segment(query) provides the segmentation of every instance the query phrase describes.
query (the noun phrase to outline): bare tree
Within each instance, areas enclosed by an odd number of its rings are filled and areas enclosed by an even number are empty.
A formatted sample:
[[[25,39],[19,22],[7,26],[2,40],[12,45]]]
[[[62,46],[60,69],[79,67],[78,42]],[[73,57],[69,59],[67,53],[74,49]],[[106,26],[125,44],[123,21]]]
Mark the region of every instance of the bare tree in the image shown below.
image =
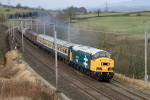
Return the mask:
[[[101,10],[99,8],[97,12],[98,13],[98,17],[100,17]]]
[[[68,9],[63,10],[65,14],[70,20],[76,16],[77,10],[76,12],[76,7],[70,6],[72,7],[66,8]]]
[[[6,20],[6,16],[4,14],[0,14],[0,23],[4,23]]]
[[[19,2],[16,6],[16,8],[21,8],[22,7],[20,3]]]

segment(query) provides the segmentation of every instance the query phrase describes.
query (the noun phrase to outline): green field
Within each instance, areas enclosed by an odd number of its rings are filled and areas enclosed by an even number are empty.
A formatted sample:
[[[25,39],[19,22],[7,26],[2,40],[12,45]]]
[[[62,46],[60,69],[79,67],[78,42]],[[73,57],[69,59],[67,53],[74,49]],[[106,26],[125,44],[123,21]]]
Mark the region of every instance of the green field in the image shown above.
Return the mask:
[[[98,16],[98,14],[96,13],[91,13],[87,14],[82,14],[75,16],[78,18],[85,18]],[[100,13],[99,17],[100,15],[100,17],[107,16],[120,15],[125,14],[123,13]]]
[[[144,20],[145,22],[145,19],[150,27],[150,17],[148,16],[137,16],[131,15],[133,16],[114,16],[100,17],[96,17],[82,20],[76,21],[78,22],[73,25],[80,27],[82,29],[88,30],[89,29],[97,31],[101,31],[113,33],[120,34],[125,34],[129,35],[142,34],[144,33]]]
[[[32,10],[27,9],[23,9],[19,8],[21,9],[15,8],[0,8],[0,14],[13,14],[17,13],[28,12]]]

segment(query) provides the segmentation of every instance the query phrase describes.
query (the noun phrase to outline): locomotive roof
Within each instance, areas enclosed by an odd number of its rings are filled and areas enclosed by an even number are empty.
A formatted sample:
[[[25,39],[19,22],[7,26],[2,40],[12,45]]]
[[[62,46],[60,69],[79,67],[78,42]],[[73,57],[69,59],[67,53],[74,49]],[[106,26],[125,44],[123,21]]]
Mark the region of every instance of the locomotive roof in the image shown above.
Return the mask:
[[[79,46],[74,46],[73,49],[75,50],[79,50],[93,55],[101,51],[104,51],[102,50],[88,46],[78,45]]]
[[[68,47],[73,46],[74,51],[75,50],[79,50],[93,55],[101,51],[104,51],[102,50],[88,46],[80,45],[72,43],[70,43],[66,41],[58,39],[57,40],[57,44],[58,44]],[[39,34],[38,36],[52,42],[54,42],[54,38],[50,36],[42,34]]]
[[[67,41],[62,40],[58,39],[57,40],[57,44],[58,44],[68,47],[76,45],[77,44],[67,42]],[[42,34],[38,35],[38,36],[52,42],[54,42],[54,38],[50,36]]]

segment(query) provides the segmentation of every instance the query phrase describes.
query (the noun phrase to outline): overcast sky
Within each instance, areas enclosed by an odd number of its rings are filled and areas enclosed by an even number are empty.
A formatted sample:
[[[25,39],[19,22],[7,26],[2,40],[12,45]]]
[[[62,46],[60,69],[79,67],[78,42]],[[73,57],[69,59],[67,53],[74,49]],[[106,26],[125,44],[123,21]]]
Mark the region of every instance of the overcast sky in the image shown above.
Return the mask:
[[[15,5],[19,3],[21,3],[21,5],[27,6],[36,7],[40,6],[47,9],[56,9],[65,8],[69,6],[73,6],[82,7],[80,6],[91,8],[97,7],[101,6],[101,7],[105,5],[106,4],[106,0],[4,0],[0,0],[0,2],[4,4],[8,4],[8,1],[10,1],[11,6],[12,5]],[[131,0],[107,0],[110,5],[112,4],[116,4],[122,2],[129,1],[133,1]]]

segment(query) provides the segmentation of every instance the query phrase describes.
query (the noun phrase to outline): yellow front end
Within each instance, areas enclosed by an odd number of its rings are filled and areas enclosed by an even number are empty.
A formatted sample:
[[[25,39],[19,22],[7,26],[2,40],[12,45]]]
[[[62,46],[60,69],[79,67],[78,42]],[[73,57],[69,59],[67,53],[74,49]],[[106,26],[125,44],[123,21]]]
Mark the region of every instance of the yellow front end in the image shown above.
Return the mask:
[[[92,60],[91,59],[91,63],[90,70],[93,72],[114,72],[114,60],[109,58],[100,58]]]

